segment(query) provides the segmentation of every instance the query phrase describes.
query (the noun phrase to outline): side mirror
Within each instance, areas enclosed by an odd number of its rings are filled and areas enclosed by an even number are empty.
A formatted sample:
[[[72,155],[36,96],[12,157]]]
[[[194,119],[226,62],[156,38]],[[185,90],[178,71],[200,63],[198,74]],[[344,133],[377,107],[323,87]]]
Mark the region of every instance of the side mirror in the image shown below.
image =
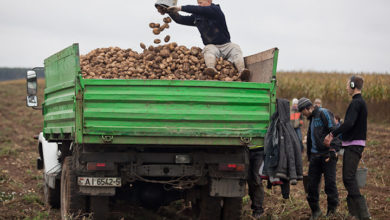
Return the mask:
[[[31,71],[27,71],[26,79],[27,83],[27,98],[26,102],[28,107],[36,107],[38,106],[37,91],[37,75],[35,71],[29,70]]]

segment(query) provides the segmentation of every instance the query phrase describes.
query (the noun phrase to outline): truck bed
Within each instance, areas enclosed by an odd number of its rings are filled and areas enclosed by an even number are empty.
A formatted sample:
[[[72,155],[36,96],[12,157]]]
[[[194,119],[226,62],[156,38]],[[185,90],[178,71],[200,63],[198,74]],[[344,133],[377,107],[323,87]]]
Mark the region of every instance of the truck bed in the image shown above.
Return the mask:
[[[240,145],[247,143],[261,145],[269,123],[270,117],[275,108],[275,82],[271,80],[267,83],[247,82],[197,81],[141,80],[124,80],[82,79],[80,72],[78,43],[52,56],[45,60],[45,72],[46,78],[45,101],[43,105],[44,123],[44,134],[47,139],[52,141],[73,140],[78,143],[111,144],[211,145]],[[270,76],[274,76],[277,67],[271,63],[272,70]],[[254,66],[258,67],[261,60],[251,59],[256,61]]]

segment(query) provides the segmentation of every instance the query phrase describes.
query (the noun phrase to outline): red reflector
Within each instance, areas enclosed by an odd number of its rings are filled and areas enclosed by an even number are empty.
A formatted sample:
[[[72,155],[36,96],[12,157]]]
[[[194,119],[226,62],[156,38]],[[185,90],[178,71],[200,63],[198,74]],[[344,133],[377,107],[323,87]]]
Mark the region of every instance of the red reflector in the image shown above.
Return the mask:
[[[224,171],[245,171],[245,165],[243,164],[219,164],[219,170]]]
[[[96,163],[96,167],[106,167],[106,163]]]
[[[235,164],[228,164],[228,168],[233,168],[233,169],[237,168],[237,165]]]
[[[106,170],[107,166],[107,165],[108,164],[104,163],[88,162],[87,165],[87,170]]]

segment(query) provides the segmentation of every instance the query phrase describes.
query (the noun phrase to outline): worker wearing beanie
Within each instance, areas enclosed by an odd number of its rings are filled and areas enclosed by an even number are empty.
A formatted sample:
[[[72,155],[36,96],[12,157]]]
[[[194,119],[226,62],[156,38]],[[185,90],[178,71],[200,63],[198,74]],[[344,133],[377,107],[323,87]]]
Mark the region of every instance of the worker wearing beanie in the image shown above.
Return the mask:
[[[337,129],[330,133],[331,137],[342,134],[342,147],[344,148],[343,163],[343,180],[345,187],[348,191],[347,202],[349,213],[361,220],[364,219],[371,219],[366,200],[361,194],[357,183],[356,176],[358,165],[365,147],[367,131],[367,117],[368,113],[366,104],[361,94],[363,86],[363,79],[358,76],[353,76],[348,80],[346,89],[349,95],[352,96],[352,100],[346,112],[344,123]]]
[[[174,21],[179,24],[197,27],[201,35],[201,37],[205,46],[203,52],[205,60],[206,66],[204,73],[211,76],[214,76],[218,74],[216,68],[216,59],[221,57],[233,63],[236,67],[240,74],[240,78],[244,81],[248,81],[250,77],[250,71],[244,67],[245,65],[242,51],[239,45],[231,42],[230,38],[230,34],[227,27],[225,16],[221,9],[220,5],[214,4],[213,5],[212,0],[198,0],[198,5],[175,6],[169,7],[165,12],[162,8],[158,9],[161,14],[165,14],[166,11]],[[191,15],[187,16],[179,15],[179,11],[190,13]]]
[[[301,98],[298,102],[298,110],[306,117],[310,120],[307,136],[307,153],[310,163],[308,176],[309,180],[307,200],[312,211],[312,215],[310,220],[318,219],[322,214],[319,204],[319,187],[322,175],[324,173],[325,183],[325,192],[327,195],[328,208],[327,217],[335,214],[339,201],[338,196],[338,192],[336,184],[336,170],[337,158],[335,149],[329,148],[324,145],[325,136],[334,129],[335,124],[333,114],[327,109],[314,106],[310,100],[306,98]]]
[[[297,135],[300,142],[301,147],[301,151],[303,152],[302,135],[301,128],[303,124],[303,116],[298,110],[298,99],[294,98],[292,101],[292,104],[290,114],[290,121]]]

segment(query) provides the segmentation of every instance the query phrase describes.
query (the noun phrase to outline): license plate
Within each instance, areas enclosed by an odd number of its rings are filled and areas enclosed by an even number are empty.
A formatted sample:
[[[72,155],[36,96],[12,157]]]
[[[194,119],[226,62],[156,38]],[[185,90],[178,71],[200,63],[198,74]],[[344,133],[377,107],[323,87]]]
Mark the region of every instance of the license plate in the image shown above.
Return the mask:
[[[85,186],[90,186],[109,187],[121,187],[121,178],[111,177],[78,177],[78,185]]]

